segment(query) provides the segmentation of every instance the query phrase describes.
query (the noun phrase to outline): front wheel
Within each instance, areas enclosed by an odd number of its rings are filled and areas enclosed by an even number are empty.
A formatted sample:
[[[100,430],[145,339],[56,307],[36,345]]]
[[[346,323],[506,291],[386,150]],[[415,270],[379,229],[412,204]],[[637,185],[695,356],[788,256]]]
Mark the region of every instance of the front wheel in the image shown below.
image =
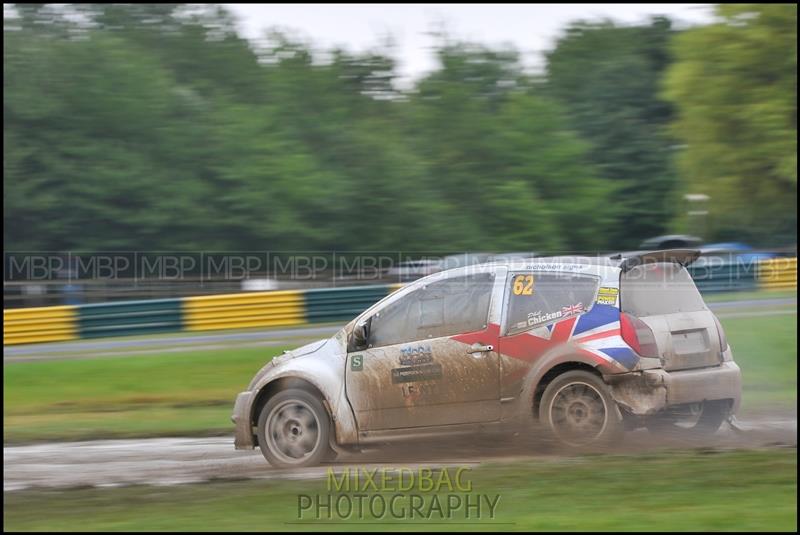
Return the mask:
[[[275,467],[281,468],[314,466],[328,459],[331,454],[329,442],[331,425],[327,412],[318,398],[305,390],[297,389],[288,389],[279,392],[266,403],[259,416],[257,430],[260,448],[265,458]]]
[[[573,370],[556,377],[545,389],[539,408],[539,418],[549,437],[566,446],[574,448],[609,444],[619,438],[623,432],[622,419],[620,412],[605,383],[596,375],[587,371]]]

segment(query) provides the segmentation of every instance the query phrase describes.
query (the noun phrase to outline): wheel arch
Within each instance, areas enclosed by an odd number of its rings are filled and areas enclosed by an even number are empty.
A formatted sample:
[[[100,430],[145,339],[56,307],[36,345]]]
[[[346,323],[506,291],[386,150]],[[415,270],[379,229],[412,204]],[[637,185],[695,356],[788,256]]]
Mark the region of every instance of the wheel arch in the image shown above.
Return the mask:
[[[255,395],[250,409],[249,420],[252,429],[258,425],[258,419],[261,411],[266,404],[273,396],[282,391],[293,388],[301,389],[310,393],[319,399],[323,406],[331,423],[331,427],[335,430],[335,423],[336,421],[332,413],[331,405],[319,387],[305,378],[289,375],[276,378],[262,385]],[[253,437],[253,444],[258,447],[258,434],[254,432]],[[335,431],[331,435],[331,442],[335,442]]]
[[[529,407],[532,412],[533,418],[538,421],[539,417],[539,407],[545,391],[548,385],[557,377],[567,372],[577,370],[587,371],[596,375],[602,379],[602,374],[599,370],[597,364],[590,364],[582,360],[567,360],[552,365],[539,376],[532,389],[531,402]]]
[[[331,417],[329,405],[322,392],[318,387],[306,379],[294,376],[287,376],[277,378],[265,384],[259,389],[254,398],[249,415],[251,425],[256,425],[260,412],[269,399],[280,391],[292,388],[297,388],[308,391],[318,397],[325,407],[329,417]]]

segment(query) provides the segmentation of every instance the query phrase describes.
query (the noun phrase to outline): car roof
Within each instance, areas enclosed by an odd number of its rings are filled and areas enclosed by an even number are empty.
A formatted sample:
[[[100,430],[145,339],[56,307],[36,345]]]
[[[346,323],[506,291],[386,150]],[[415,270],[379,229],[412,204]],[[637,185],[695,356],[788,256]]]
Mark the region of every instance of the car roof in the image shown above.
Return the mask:
[[[626,271],[643,263],[673,261],[685,266],[693,262],[700,255],[700,251],[695,249],[671,249],[665,250],[644,251],[626,254],[616,254],[612,256],[583,256],[577,255],[504,259],[495,261],[452,268],[440,271],[417,280],[413,285],[421,281],[434,280],[444,277],[457,276],[457,272],[467,274],[471,271],[491,271],[501,267],[523,270],[535,265],[548,265],[547,271],[573,271],[578,266],[583,266],[586,271],[598,273],[611,269]]]
[[[446,278],[481,272],[496,272],[500,267],[522,270],[529,269],[534,265],[547,265],[549,269],[542,269],[542,271],[575,271],[577,266],[582,267],[577,271],[599,274],[609,269],[619,270],[620,258],[581,256],[554,256],[550,257],[534,257],[523,259],[509,259],[457,267],[439,271],[416,280],[403,287],[403,291],[412,288]]]
[[[624,254],[617,254],[609,256],[583,256],[579,255],[500,259],[496,261],[480,264],[480,266],[498,266],[521,267],[538,264],[548,264],[568,266],[582,265],[587,266],[627,269],[642,262],[663,261],[677,261],[683,265],[687,265],[694,261],[699,255],[701,251],[694,249],[670,249],[666,250],[640,251]]]
[[[583,256],[576,255],[570,256],[531,257],[523,258],[508,258],[495,260],[470,266],[464,266],[443,271],[442,273],[466,269],[464,268],[487,269],[494,267],[508,267],[512,269],[525,269],[527,266],[548,264],[549,265],[561,265],[568,269],[576,265],[598,267],[618,268],[621,262],[621,258],[614,258],[606,256]],[[558,270],[558,266],[553,269]]]
[[[619,259],[614,259],[608,256],[587,256],[573,255],[569,256],[564,255],[560,256],[554,256],[544,257],[540,256],[534,257],[525,257],[503,258],[486,263],[489,264],[502,265],[531,264],[573,264],[614,267],[619,265]]]

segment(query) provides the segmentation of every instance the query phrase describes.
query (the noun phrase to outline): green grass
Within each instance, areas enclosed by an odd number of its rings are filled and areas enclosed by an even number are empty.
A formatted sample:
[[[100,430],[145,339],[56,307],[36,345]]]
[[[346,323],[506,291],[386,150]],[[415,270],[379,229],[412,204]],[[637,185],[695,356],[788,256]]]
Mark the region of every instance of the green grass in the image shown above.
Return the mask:
[[[165,530],[198,531],[221,530],[252,531],[300,529],[350,531],[375,530],[589,530],[634,531],[692,530],[729,531],[766,530],[795,531],[797,524],[796,449],[717,452],[710,451],[662,452],[634,456],[589,456],[481,466],[469,472],[464,480],[472,483],[471,495],[500,496],[494,520],[487,517],[467,523],[462,509],[447,522],[435,515],[429,519],[380,519],[386,525],[375,525],[375,516],[326,519],[320,524],[311,513],[298,517],[298,494],[331,496],[335,499],[343,492],[328,490],[326,480],[297,482],[277,481],[220,482],[172,487],[133,487],[114,489],[84,489],[64,491],[25,491],[4,493],[4,529],[15,531],[54,530]],[[409,494],[421,494],[429,505],[433,494],[416,490],[401,492],[407,505]],[[447,488],[437,494],[446,503]],[[396,491],[383,494],[388,500]],[[354,498],[359,492],[344,493]]]
[[[793,289],[777,289],[773,290],[757,290],[747,291],[719,292],[703,293],[703,299],[708,303],[731,301],[769,299],[797,297],[797,291]]]
[[[236,394],[245,388],[257,370],[286,347],[269,347],[156,354],[144,356],[13,363],[4,365],[4,441],[8,443],[33,440],[144,436],[228,433],[232,431],[230,416]]]
[[[231,433],[233,428],[229,419],[235,395],[244,389],[256,371],[273,356],[282,353],[283,347],[251,348],[231,348],[224,350],[203,350],[112,358],[76,359],[4,364],[4,443],[14,443],[37,440],[130,437]],[[785,412],[793,411],[796,402],[797,350],[796,315],[787,315],[721,318],[736,359],[743,371],[743,413],[777,408]]]
[[[720,318],[736,361],[742,370],[743,386],[742,408],[744,412],[768,409],[795,410],[797,394],[797,314],[768,316]]]

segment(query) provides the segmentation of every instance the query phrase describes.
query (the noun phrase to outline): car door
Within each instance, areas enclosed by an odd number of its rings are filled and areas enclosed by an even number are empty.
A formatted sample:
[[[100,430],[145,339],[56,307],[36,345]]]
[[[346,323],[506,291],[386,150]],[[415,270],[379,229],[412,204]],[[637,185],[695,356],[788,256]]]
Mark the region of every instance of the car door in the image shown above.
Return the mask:
[[[523,388],[523,381],[536,361],[544,355],[570,342],[575,331],[578,319],[596,306],[600,278],[592,274],[552,271],[535,271],[524,269],[509,271],[506,282],[506,299],[504,315],[504,327],[498,342],[503,372],[502,396],[515,397]],[[610,310],[597,316],[595,327],[619,318],[614,307],[606,305]]]
[[[436,276],[429,282],[420,284],[410,291],[370,313],[369,317],[358,320],[370,322],[365,349],[348,352],[346,379],[347,395],[355,412],[360,430],[382,430],[492,421],[499,419],[499,357],[492,344],[489,316],[496,279],[494,270],[471,270],[469,274]],[[485,343],[469,345],[454,338],[465,333],[486,334]]]

